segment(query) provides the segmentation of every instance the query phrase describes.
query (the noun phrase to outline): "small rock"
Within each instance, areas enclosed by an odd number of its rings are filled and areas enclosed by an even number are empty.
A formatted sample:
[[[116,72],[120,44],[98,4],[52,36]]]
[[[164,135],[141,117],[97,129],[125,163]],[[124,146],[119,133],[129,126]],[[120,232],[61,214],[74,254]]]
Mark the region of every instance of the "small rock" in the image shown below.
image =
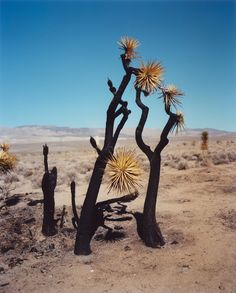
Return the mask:
[[[10,284],[8,283],[10,282],[6,282],[4,283],[0,283],[0,287],[4,287]]]
[[[190,268],[190,266],[185,264],[183,265],[182,266],[182,272],[187,272]]]
[[[80,263],[88,265],[92,263],[93,261],[93,257],[90,255],[85,255],[87,256],[80,255],[82,256],[78,256],[77,258]]]
[[[175,240],[171,242],[171,245],[175,245],[179,243],[177,240]]]

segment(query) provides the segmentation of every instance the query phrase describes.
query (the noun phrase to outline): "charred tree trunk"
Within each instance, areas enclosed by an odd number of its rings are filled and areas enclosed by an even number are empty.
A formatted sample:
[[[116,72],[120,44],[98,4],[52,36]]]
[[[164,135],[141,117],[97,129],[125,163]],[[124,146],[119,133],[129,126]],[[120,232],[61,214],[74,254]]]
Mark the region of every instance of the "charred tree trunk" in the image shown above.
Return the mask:
[[[81,212],[79,226],[77,232],[75,246],[74,253],[78,255],[87,255],[91,253],[90,243],[91,239],[96,231],[94,231],[94,221],[96,221],[95,205],[104,173],[106,165],[105,159],[102,159],[100,154],[97,159],[95,163],[94,169],[92,174],[84,203]]]
[[[136,103],[142,111],[141,117],[138,125],[136,129],[136,141],[139,147],[145,154],[148,158],[150,165],[149,181],[148,183],[147,192],[144,205],[143,214],[138,213],[134,214],[137,222],[137,230],[140,237],[144,242],[147,246],[155,248],[155,247],[162,246],[166,243],[165,242],[160,229],[156,220],[156,206],[159,184],[160,177],[161,159],[161,152],[168,143],[169,141],[167,137],[170,131],[176,123],[177,119],[177,115],[170,112],[170,108],[166,108],[166,113],[170,116],[168,121],[162,132],[160,141],[153,152],[149,146],[144,143],[142,136],[143,131],[148,115],[149,108],[143,104],[141,100],[141,91],[136,89]]]
[[[43,218],[42,233],[46,236],[51,236],[56,234],[57,232],[54,217],[55,208],[54,193],[56,185],[57,179],[57,170],[55,166],[50,173],[48,170],[48,164],[47,160],[48,152],[48,148],[46,145],[43,147],[44,163],[45,169],[45,173],[42,180],[42,188],[44,197]]]
[[[79,224],[79,219],[76,208],[75,197],[75,183],[73,180],[71,183],[71,194],[72,210],[73,212],[72,223],[75,229],[77,229]]]
[[[93,172],[90,181],[83,206],[81,212],[79,226],[77,230],[74,252],[77,255],[87,255],[91,253],[90,243],[91,239],[96,231],[97,224],[94,223],[98,220],[95,211],[95,207],[100,187],[105,170],[108,158],[114,151],[115,146],[121,130],[126,122],[130,113],[130,112],[127,108],[128,103],[122,100],[123,94],[131,78],[132,73],[135,72],[133,68],[129,67],[130,60],[125,59],[125,55],[121,55],[122,64],[126,73],[124,76],[118,89],[115,88],[110,80],[108,80],[109,91],[113,94],[113,98],[108,108],[107,112],[104,145],[101,151],[98,147],[95,140],[91,137],[90,141],[91,145],[94,147],[98,154],[98,157],[95,163]],[[114,130],[115,119],[121,115],[123,115],[116,129]]]

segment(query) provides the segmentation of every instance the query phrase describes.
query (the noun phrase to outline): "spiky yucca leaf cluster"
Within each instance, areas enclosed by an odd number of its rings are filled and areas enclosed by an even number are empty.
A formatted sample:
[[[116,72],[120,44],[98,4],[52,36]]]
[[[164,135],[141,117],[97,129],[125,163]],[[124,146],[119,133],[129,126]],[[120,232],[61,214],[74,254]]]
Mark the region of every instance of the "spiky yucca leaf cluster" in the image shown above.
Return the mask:
[[[167,85],[163,90],[163,94],[164,102],[167,107],[170,107],[172,104],[176,109],[177,107],[177,105],[181,105],[181,101],[176,97],[178,96],[182,96],[183,94],[184,93],[180,90],[174,85]]]
[[[184,130],[185,122],[184,118],[184,114],[182,112],[178,112],[178,110],[176,114],[177,116],[177,121],[175,125],[174,124],[174,128],[176,128],[176,134],[177,134],[182,131]]]
[[[16,167],[16,161],[17,163],[16,157],[8,152],[9,148],[9,145],[4,143],[0,145],[0,147],[2,150],[0,152],[0,173],[7,173],[14,169],[15,165]]]
[[[132,59],[136,57],[137,55],[136,51],[135,50],[139,45],[139,41],[133,38],[127,37],[122,37],[118,44],[120,47],[120,49],[124,50],[125,54],[125,58],[128,59]]]
[[[145,95],[147,96],[151,93],[156,90],[161,79],[161,77],[164,71],[164,69],[161,65],[161,64],[157,62],[151,61],[146,64],[142,64],[138,71],[136,76],[135,87],[139,89],[144,92]]]
[[[9,144],[5,143],[1,143],[3,144],[0,144],[0,149],[2,149],[2,151],[7,152],[9,151]]]
[[[141,177],[141,170],[140,165],[136,156],[133,150],[127,150],[124,148],[119,148],[114,155],[109,158],[107,165],[106,174],[108,178],[108,188],[109,192],[113,190],[119,193],[130,192],[136,189],[140,185]]]

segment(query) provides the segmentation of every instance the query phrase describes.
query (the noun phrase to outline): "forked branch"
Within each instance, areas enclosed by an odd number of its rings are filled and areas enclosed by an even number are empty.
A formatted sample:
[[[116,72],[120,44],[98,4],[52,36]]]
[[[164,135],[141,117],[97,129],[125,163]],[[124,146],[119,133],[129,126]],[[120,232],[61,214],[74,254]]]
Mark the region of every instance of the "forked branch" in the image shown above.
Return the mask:
[[[138,125],[136,129],[135,135],[136,141],[139,147],[146,155],[149,159],[150,161],[153,153],[149,146],[148,145],[144,143],[142,136],[144,127],[148,116],[149,110],[149,108],[142,103],[141,98],[141,91],[137,89],[136,90],[136,103],[138,106],[142,111],[141,117],[139,121]]]
[[[119,136],[120,132],[125,124],[131,111],[124,107],[122,107],[122,112],[123,116],[118,125],[113,136],[112,142],[112,146],[114,146],[115,147],[117,140]]]
[[[97,145],[97,143],[95,139],[91,136],[90,139],[90,143],[95,150],[97,151],[98,155],[102,154],[101,153],[101,150],[100,149]]]

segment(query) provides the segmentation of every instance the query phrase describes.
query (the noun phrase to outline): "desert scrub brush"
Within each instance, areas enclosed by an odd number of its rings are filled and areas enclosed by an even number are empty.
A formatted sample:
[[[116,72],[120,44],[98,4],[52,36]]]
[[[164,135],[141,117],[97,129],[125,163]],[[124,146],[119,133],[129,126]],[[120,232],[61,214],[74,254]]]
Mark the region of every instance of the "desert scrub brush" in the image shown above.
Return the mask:
[[[127,150],[124,148],[119,148],[115,153],[115,155],[111,155],[109,159],[108,158],[106,173],[108,180],[107,179],[109,193],[112,189],[113,190],[119,193],[130,192],[137,189],[138,186],[141,186],[141,168],[138,160],[133,150]]]

